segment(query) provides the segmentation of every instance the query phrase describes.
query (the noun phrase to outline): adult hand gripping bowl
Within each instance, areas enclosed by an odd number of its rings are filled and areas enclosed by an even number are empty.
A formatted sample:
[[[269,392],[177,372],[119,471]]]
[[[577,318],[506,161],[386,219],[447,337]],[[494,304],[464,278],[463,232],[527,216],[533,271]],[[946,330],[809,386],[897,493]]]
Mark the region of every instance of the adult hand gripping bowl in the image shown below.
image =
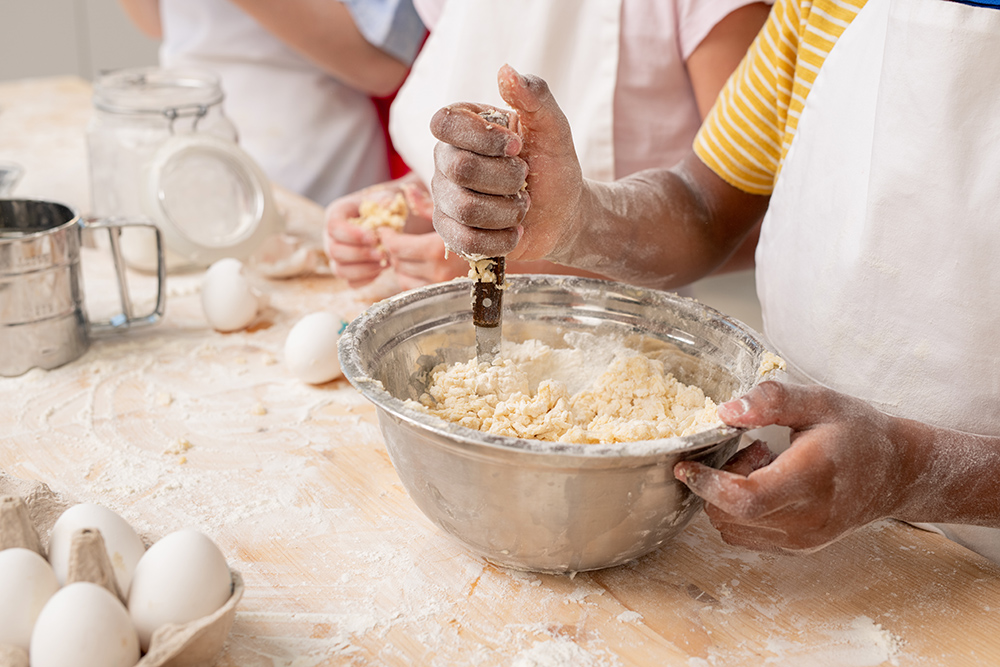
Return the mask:
[[[439,528],[491,562],[515,569],[554,573],[587,571],[620,565],[668,544],[703,506],[701,500],[673,476],[673,467],[684,459],[719,468],[736,451],[743,431],[723,424],[688,436],[612,444],[581,444],[522,439],[480,432],[433,416],[412,406],[424,391],[435,365],[468,361],[475,356],[476,343],[467,281],[452,281],[412,290],[375,304],[348,325],[338,345],[343,374],[375,407],[390,460],[412,500]],[[553,347],[566,347],[562,337],[573,332],[620,338],[639,336],[666,350],[670,370],[679,381],[701,387],[717,404],[741,395],[766,378],[760,368],[771,352],[751,328],[701,303],[665,292],[589,278],[523,275],[508,277],[504,306],[504,339],[513,342],[535,339]]]

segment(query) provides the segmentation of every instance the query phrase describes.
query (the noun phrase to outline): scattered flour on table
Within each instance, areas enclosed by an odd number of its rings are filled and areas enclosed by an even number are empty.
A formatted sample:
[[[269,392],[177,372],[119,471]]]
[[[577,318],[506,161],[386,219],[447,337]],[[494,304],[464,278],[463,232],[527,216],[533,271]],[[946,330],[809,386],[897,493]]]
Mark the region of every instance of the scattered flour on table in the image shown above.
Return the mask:
[[[842,629],[834,629],[829,632],[829,641],[821,647],[795,644],[785,641],[770,640],[765,648],[775,655],[764,660],[764,664],[773,664],[785,667],[871,667],[884,664],[897,665],[906,642],[867,616],[859,616]]]
[[[550,640],[539,642],[530,648],[520,652],[514,658],[511,667],[595,667],[600,664],[595,656],[585,650],[570,639],[560,637]]]
[[[606,338],[601,344],[595,336],[581,335],[570,341],[575,347],[553,348],[536,340],[505,346],[501,359],[491,364],[471,361],[435,367],[426,394],[409,405],[421,407],[435,416],[476,430],[513,437],[588,444],[628,442],[688,435],[719,425],[715,404],[700,388],[679,382],[661,361]]]
[[[632,610],[628,610],[621,613],[616,617],[619,622],[624,623],[632,623],[641,621],[643,618],[642,614]]]

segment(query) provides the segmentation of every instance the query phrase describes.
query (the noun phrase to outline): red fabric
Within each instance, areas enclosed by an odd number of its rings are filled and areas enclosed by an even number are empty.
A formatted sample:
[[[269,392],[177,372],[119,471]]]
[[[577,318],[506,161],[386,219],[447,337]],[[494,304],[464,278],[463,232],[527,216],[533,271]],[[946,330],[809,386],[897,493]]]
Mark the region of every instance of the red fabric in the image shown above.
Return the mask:
[[[409,173],[411,169],[396,151],[392,143],[389,131],[389,121],[390,107],[396,95],[395,91],[390,95],[383,97],[373,97],[372,100],[376,107],[386,144],[389,170],[391,179],[399,178]],[[430,34],[425,31],[420,50]]]
[[[384,136],[387,149],[387,154],[389,170],[391,179],[395,179],[405,175],[411,171],[410,167],[406,164],[396,151],[392,143],[389,133],[388,127],[390,106],[395,97],[395,93],[388,96],[372,98],[378,113]]]

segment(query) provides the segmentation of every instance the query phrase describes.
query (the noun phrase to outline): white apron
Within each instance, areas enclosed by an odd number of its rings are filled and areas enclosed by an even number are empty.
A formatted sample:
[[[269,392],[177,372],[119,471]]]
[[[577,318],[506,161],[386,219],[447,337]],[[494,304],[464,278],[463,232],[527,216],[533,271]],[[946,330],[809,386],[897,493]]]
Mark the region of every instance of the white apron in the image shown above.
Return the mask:
[[[545,78],[570,122],[585,177],[606,181],[614,179],[613,108],[617,74],[622,0],[507,0],[503,3],[487,0],[451,0],[431,33],[394,102],[390,116],[390,132],[395,149],[425,183],[430,183],[434,172],[433,151],[436,141],[428,128],[430,119],[439,108],[460,101],[478,102],[508,109],[497,91],[497,72],[505,62],[523,74],[534,74]]]
[[[1000,435],[1000,348],[994,341],[1000,326],[1000,93],[1000,11],[941,0],[870,0],[831,51],[807,99],[795,137],[775,187],[757,251],[757,280],[767,337],[800,377],[864,399],[886,412],[966,432]],[[937,526],[947,535],[1000,563],[1000,531],[972,526]]]

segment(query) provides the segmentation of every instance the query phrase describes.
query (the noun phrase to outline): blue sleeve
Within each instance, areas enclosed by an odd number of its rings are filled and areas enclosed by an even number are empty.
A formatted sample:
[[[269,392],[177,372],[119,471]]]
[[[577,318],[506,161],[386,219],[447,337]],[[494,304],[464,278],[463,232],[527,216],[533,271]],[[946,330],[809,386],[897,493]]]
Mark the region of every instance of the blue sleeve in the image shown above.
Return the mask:
[[[962,4],[1000,9],[1000,0],[953,0]]]
[[[359,30],[368,41],[406,64],[412,64],[426,34],[426,30],[413,5],[412,0],[342,0],[352,15]]]

